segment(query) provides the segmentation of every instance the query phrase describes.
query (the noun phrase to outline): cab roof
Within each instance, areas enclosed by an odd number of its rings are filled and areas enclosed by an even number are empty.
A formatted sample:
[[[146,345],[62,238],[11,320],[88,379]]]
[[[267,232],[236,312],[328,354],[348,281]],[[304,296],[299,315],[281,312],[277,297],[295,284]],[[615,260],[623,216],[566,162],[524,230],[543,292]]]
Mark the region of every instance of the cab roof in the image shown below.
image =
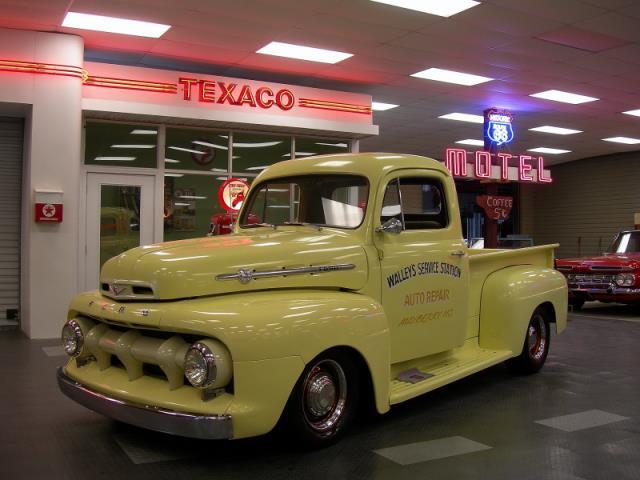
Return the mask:
[[[405,154],[374,152],[369,153],[351,153],[324,155],[284,161],[271,165],[258,176],[256,181],[262,181],[267,179],[298,175],[326,173],[337,174],[353,174],[366,176],[372,184],[389,172],[398,169],[407,169],[424,168],[438,171],[447,176],[451,175],[444,165],[436,160],[422,156]]]

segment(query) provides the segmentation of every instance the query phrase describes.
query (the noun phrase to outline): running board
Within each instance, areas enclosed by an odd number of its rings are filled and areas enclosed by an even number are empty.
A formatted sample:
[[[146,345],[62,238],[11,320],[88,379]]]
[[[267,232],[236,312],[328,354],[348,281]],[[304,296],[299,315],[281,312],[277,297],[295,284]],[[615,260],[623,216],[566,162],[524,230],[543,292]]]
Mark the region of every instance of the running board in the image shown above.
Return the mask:
[[[412,365],[395,374],[390,385],[390,405],[397,404],[435,389],[499,363],[512,357],[513,353],[509,351],[498,351],[479,348],[476,338],[468,341],[461,347],[452,351],[450,355],[445,358],[439,355],[437,359],[429,361],[429,358],[422,359],[417,365]]]

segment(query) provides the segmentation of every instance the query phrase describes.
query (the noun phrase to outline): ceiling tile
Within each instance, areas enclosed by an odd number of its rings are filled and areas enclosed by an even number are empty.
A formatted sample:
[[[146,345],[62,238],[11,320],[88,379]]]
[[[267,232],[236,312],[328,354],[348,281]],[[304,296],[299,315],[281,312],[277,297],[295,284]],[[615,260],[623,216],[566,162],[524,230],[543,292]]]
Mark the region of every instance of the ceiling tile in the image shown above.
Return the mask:
[[[585,20],[605,13],[609,7],[600,7],[592,5],[581,0],[519,0],[515,1],[511,0],[489,0],[487,2],[503,8],[509,8],[529,15],[533,15],[550,20],[571,23],[581,20]]]
[[[234,64],[240,62],[247,56],[246,52],[219,48],[213,49],[207,46],[168,41],[169,40],[160,40],[148,51],[155,55],[163,55],[191,61],[202,61],[217,64]]]
[[[640,30],[638,27],[637,19],[613,12],[610,12],[587,20],[574,23],[574,26],[582,29],[586,29],[616,37],[626,40],[636,42],[640,41]]]

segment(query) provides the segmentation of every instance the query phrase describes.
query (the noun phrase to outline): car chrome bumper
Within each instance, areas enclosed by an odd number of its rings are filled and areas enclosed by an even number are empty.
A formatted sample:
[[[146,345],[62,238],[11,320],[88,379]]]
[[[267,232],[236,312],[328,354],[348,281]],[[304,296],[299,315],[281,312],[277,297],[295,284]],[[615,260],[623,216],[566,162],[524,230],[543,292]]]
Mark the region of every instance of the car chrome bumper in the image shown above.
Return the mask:
[[[572,284],[569,284],[569,292],[573,294],[592,294],[615,295],[640,295],[640,289],[633,288],[619,287],[596,287],[580,286]]]
[[[122,422],[157,431],[187,437],[205,439],[232,439],[232,420],[230,415],[198,415],[156,408],[148,405],[137,404],[107,396],[83,385],[68,377],[60,366],[57,372],[58,385],[61,391],[67,396],[78,403],[98,413]]]

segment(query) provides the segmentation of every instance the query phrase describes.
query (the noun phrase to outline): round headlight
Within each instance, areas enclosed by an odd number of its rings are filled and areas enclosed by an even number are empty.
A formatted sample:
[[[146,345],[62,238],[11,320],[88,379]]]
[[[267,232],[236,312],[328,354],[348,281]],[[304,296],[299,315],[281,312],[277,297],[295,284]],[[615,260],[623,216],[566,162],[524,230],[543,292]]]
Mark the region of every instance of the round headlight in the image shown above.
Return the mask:
[[[189,348],[185,356],[185,376],[194,387],[205,388],[214,383],[216,379],[217,372],[215,356],[209,347],[203,343],[197,342]]]
[[[81,354],[84,343],[84,336],[80,326],[76,320],[72,319],[63,326],[61,337],[64,351],[70,356],[75,357]]]
[[[627,275],[619,273],[621,274],[617,274],[614,278],[616,285],[621,286],[625,286],[626,276]]]
[[[624,275],[625,277],[624,286],[633,286],[635,282],[635,276],[632,274],[626,274]]]

